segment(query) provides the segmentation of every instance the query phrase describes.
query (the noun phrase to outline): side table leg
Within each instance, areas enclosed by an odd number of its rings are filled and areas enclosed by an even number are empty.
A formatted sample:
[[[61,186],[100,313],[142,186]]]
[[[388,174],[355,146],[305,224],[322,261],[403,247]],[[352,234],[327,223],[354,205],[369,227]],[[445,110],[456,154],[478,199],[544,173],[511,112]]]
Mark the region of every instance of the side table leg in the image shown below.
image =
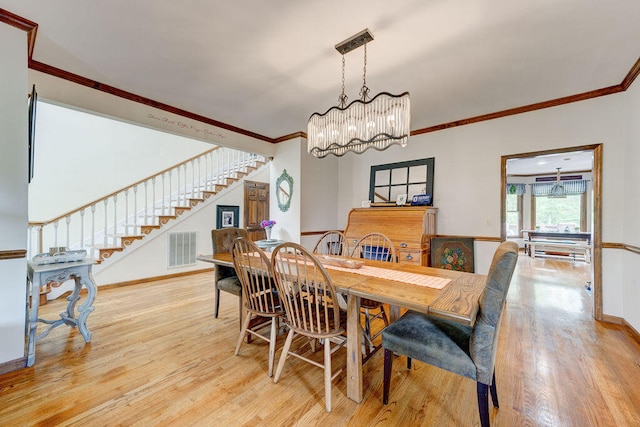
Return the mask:
[[[36,334],[39,305],[40,276],[35,273],[30,285],[31,305],[29,323],[29,335],[28,344],[27,367],[33,366],[35,362],[35,352]]]
[[[78,288],[84,287],[87,288],[88,294],[87,298],[84,302],[78,309],[79,315],[77,320],[78,328],[83,337],[86,342],[90,342],[92,334],[87,327],[86,322],[88,315],[95,309],[92,305],[95,299],[97,292],[97,288],[89,272],[86,280],[84,276],[80,277],[76,276],[75,278]]]

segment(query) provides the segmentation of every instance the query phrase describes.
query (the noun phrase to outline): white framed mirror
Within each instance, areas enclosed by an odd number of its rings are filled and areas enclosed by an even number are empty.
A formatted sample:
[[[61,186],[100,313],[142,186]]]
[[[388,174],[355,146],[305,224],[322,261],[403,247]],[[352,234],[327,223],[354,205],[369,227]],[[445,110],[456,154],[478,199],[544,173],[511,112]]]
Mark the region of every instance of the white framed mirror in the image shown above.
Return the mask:
[[[283,212],[289,211],[293,189],[293,179],[287,172],[285,168],[282,173],[276,181],[276,196],[278,204],[279,209]]]

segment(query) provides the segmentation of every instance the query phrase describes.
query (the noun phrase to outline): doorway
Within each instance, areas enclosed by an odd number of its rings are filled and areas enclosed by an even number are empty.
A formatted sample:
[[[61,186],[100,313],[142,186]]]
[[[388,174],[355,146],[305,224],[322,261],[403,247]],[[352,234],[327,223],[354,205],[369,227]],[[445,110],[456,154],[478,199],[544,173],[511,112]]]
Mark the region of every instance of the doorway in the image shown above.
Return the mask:
[[[250,181],[245,181],[244,186],[244,227],[247,231],[250,240],[254,241],[261,240],[266,238],[266,233],[260,226],[261,221],[269,218],[269,183]]]
[[[516,154],[501,156],[501,241],[507,240],[507,189],[508,161],[515,159],[531,159],[547,156],[583,152],[591,152],[593,157],[591,174],[593,179],[591,220],[592,228],[592,262],[593,276],[592,280],[593,304],[593,312],[595,320],[602,320],[603,316],[602,293],[602,177],[602,144],[590,145]]]

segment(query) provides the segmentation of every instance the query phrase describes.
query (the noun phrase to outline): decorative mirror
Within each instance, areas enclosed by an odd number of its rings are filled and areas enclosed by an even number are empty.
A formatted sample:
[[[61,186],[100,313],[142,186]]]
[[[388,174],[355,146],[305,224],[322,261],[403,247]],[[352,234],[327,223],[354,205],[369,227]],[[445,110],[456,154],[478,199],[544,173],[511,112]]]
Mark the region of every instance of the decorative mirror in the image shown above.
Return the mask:
[[[287,212],[290,207],[292,193],[293,187],[293,179],[287,172],[285,168],[280,176],[276,181],[276,195],[279,209],[283,212]]]
[[[396,205],[401,198],[403,203],[412,200],[414,196],[421,195],[428,195],[428,205],[432,204],[433,196],[434,158],[426,158],[421,159],[387,164],[371,166],[369,196],[369,200],[372,204],[383,205]]]

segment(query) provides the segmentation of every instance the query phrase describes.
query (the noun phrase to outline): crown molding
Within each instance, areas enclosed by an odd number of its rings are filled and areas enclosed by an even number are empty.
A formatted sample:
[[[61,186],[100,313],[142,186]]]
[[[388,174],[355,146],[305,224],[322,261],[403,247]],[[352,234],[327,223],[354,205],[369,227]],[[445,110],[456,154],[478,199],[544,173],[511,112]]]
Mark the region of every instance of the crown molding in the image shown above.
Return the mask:
[[[31,59],[35,43],[38,26],[39,24],[0,8],[0,21],[19,29],[27,32],[27,50],[28,58]]]
[[[79,75],[36,61],[32,59],[38,24],[0,8],[0,21],[28,32],[28,48],[29,68],[119,97],[149,106],[237,133],[275,144],[281,142],[301,137],[306,138],[306,132],[300,131],[274,138],[269,137],[259,134],[163,103],[119,89]],[[626,91],[640,74],[640,58],[638,58],[620,84],[559,98],[468,118],[427,127],[411,131],[410,135],[415,136],[451,128],[500,118],[553,107]]]
[[[162,110],[177,115],[188,118],[233,132],[271,143],[275,143],[275,139],[259,134],[188,111],[126,91],[117,88],[46,64],[31,59],[29,62],[29,68],[56,77],[125,99]]]

